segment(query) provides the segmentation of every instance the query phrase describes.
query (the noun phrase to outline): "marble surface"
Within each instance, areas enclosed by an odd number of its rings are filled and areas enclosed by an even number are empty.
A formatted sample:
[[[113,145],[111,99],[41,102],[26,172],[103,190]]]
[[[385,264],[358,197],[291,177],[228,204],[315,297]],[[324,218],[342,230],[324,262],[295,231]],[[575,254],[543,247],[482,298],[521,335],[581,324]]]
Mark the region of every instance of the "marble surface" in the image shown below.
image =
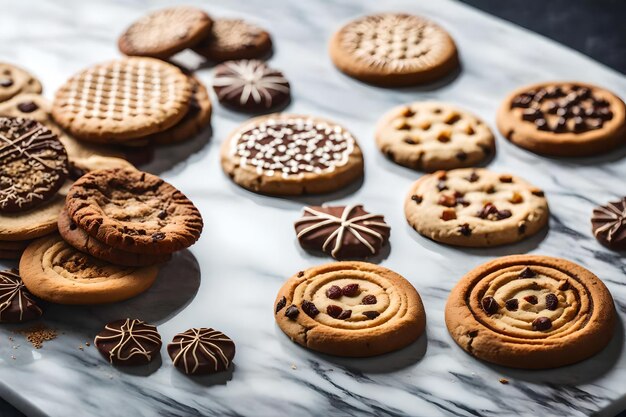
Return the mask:
[[[488,167],[522,176],[545,190],[552,210],[549,231],[515,245],[492,249],[460,249],[439,245],[416,234],[405,222],[401,203],[409,186],[420,174],[391,164],[374,148],[373,129],[377,118],[390,107],[407,101],[430,99],[448,101],[474,111],[494,127],[494,115],[500,100],[517,85],[548,79],[579,79],[605,86],[626,97],[625,77],[561,46],[453,1],[308,1],[232,0],[201,5],[216,16],[242,16],[271,29],[277,47],[270,64],[283,70],[293,85],[294,98],[287,111],[330,117],[348,127],[359,139],[366,158],[365,181],[341,192],[325,196],[290,199],[259,196],[240,189],[221,173],[218,151],[222,141],[245,117],[215,106],[213,130],[184,145],[160,150],[148,169],[157,172],[185,192],[197,205],[205,218],[205,230],[198,244],[174,257],[151,290],[131,301],[104,307],[46,306],[45,323],[61,334],[36,351],[10,326],[0,327],[0,395],[28,415],[72,416],[237,415],[274,416],[278,415],[317,416],[344,415],[491,416],[532,415],[557,416],[610,415],[626,406],[626,359],[623,321],[626,316],[626,264],[621,256],[598,245],[589,232],[589,217],[593,206],[624,194],[625,150],[589,159],[555,159],[540,157],[513,146],[498,136],[498,154]],[[383,213],[392,227],[391,250],[379,263],[404,275],[421,293],[427,312],[427,334],[405,350],[376,358],[353,360],[315,354],[292,344],[273,323],[273,298],[285,279],[297,271],[329,260],[302,252],[295,240],[292,225],[305,203],[362,202],[372,211]],[[531,372],[508,369],[479,362],[459,349],[445,330],[443,311],[449,291],[466,271],[497,256],[516,253],[534,253],[565,257],[588,267],[603,279],[613,294],[621,318],[610,346],[591,360],[558,370]],[[167,1],[47,1],[7,3],[0,17],[0,59],[24,65],[42,80],[48,97],[69,75],[89,65],[118,56],[115,39],[125,26],[146,10],[167,5]],[[350,18],[378,10],[400,10],[430,16],[449,30],[459,45],[463,70],[437,85],[391,90],[361,84],[335,71],[326,52],[326,42],[335,28]],[[225,332],[238,343],[234,369],[224,374],[201,378],[188,378],[173,368],[164,348],[162,364],[134,370],[111,368],[92,346],[79,350],[108,320],[132,315],[156,323],[166,343],[178,332],[194,326],[212,326]],[[176,58],[192,68],[208,84],[212,69],[189,51]],[[19,347],[14,350],[8,336],[14,337]],[[507,386],[499,382],[500,377],[511,380]]]

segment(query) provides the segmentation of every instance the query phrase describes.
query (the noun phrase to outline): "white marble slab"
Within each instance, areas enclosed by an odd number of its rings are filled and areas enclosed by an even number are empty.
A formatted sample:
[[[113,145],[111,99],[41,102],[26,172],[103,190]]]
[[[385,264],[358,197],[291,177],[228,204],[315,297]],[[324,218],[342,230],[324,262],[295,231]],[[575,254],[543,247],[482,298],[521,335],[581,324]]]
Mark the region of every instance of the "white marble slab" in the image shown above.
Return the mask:
[[[173,260],[162,272],[155,287],[136,299],[113,306],[91,308],[48,306],[45,322],[63,333],[40,350],[32,350],[24,340],[15,351],[7,340],[13,327],[0,327],[0,395],[29,415],[71,416],[238,415],[271,416],[344,415],[493,416],[529,415],[556,416],[608,415],[626,406],[626,362],[623,320],[626,314],[625,259],[601,247],[590,235],[589,215],[594,205],[624,194],[625,151],[583,160],[543,158],[519,149],[498,137],[498,152],[489,168],[521,175],[546,190],[552,212],[549,232],[516,245],[486,250],[449,248],[419,237],[404,221],[402,203],[407,188],[420,175],[390,163],[375,148],[372,135],[376,119],[391,106],[412,100],[433,99],[448,101],[473,110],[494,127],[495,110],[506,93],[518,85],[548,79],[579,79],[608,87],[626,97],[625,77],[557,44],[452,1],[299,1],[233,0],[198,3],[216,16],[242,16],[270,29],[277,47],[270,64],[285,71],[293,86],[294,99],[288,111],[329,117],[345,125],[359,138],[366,157],[366,178],[360,186],[330,196],[293,199],[264,197],[244,191],[231,183],[221,172],[217,149],[229,131],[246,118],[215,106],[212,139],[205,135],[190,143],[159,152],[157,162],[149,166],[184,191],[199,206],[207,226],[199,243]],[[304,202],[362,202],[372,211],[384,213],[392,227],[391,252],[381,263],[407,277],[421,293],[427,310],[427,335],[412,346],[394,354],[371,359],[349,360],[314,354],[291,343],[273,323],[273,301],[279,286],[294,272],[329,260],[304,253],[296,244],[292,226]],[[511,370],[478,362],[455,345],[444,327],[443,312],[448,292],[466,271],[499,255],[528,252],[566,257],[591,269],[605,281],[615,298],[621,318],[612,344],[596,357],[578,365],[550,371],[528,372]],[[161,1],[7,1],[0,16],[0,58],[26,67],[43,80],[48,98],[66,78],[87,65],[117,57],[116,37],[131,20],[150,10],[173,2]],[[459,46],[463,67],[457,77],[435,86],[390,90],[364,85],[337,72],[327,56],[326,43],[333,30],[348,19],[377,10],[405,11],[429,16],[451,31]],[[212,326],[229,334],[238,344],[233,372],[200,379],[187,378],[175,369],[164,351],[161,366],[132,371],[109,367],[92,346],[82,351],[77,347],[91,338],[107,320],[128,315],[154,321],[166,342],[178,332],[194,326]],[[201,63],[192,53],[183,53],[179,59],[193,67]],[[211,68],[201,68],[196,75],[209,84]],[[512,381],[507,386],[497,382],[502,376]]]

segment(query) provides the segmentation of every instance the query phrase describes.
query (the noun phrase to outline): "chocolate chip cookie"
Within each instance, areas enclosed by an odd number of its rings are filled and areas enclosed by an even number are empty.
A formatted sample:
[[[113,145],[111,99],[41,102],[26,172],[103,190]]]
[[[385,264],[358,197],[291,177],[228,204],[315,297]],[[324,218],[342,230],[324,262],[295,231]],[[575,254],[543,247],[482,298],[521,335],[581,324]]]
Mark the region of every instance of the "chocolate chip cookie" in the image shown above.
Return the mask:
[[[23,69],[11,64],[5,63],[0,63],[0,102],[6,101],[19,94],[24,94],[31,93],[40,94],[42,91],[42,86],[40,81]]]
[[[221,62],[229,60],[250,59],[262,58],[270,53],[272,49],[272,41],[269,33],[258,26],[240,19],[216,19],[208,36],[192,48],[197,53],[212,61]]]
[[[450,294],[445,311],[446,324],[451,335],[461,348],[479,359],[505,366],[529,369],[553,368],[578,362],[596,354],[608,344],[613,335],[616,316],[613,300],[608,290],[599,278],[583,267],[567,260],[543,256],[525,255],[515,255],[496,259],[476,268],[463,277]]]

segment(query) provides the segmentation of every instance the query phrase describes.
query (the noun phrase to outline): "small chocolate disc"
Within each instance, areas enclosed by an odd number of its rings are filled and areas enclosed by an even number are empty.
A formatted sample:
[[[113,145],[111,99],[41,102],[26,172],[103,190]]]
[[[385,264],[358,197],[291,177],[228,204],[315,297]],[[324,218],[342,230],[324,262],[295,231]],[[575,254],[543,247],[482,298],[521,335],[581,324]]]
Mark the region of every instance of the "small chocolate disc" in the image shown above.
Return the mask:
[[[32,320],[39,318],[42,314],[42,310],[33,299],[31,294],[27,291],[16,269],[0,271],[0,322],[5,323],[14,323]]]
[[[210,328],[193,328],[181,333],[177,334],[173,339],[171,343],[167,346],[167,350],[175,366],[186,374],[193,375],[207,374],[219,372],[226,370],[230,365],[235,355],[235,344],[230,338],[221,332]]]
[[[591,220],[593,233],[598,241],[612,249],[626,249],[626,197],[623,197],[620,201],[610,202],[607,205],[598,207],[593,210],[593,214]]]
[[[126,319],[112,322],[106,325],[102,331],[96,336],[94,341],[96,346],[102,355],[106,359],[112,364],[122,366],[134,366],[147,364],[154,360],[159,354],[162,343],[161,338],[156,327],[137,319]]]

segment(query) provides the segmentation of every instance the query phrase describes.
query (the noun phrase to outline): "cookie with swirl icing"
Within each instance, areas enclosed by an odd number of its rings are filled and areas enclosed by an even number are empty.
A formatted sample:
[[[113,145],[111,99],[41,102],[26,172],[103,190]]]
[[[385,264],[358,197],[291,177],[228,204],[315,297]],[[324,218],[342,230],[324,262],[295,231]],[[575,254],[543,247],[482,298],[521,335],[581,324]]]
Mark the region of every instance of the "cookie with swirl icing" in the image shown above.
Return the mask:
[[[167,345],[167,350],[175,366],[185,374],[194,375],[210,374],[224,371],[229,368],[235,355],[235,344],[228,336],[221,332],[210,328],[192,328],[184,332],[177,334],[173,339],[171,343]]]
[[[425,326],[425,312],[419,295],[413,286],[402,276],[388,269],[366,262],[336,262],[307,269],[292,276],[279,291],[274,306],[275,319],[283,332],[293,341],[307,348],[332,355],[352,357],[367,357],[395,351],[409,345],[423,333]]]
[[[0,323],[14,323],[32,320],[39,318],[42,314],[42,310],[38,305],[24,285],[22,280],[16,269],[0,271]]]
[[[613,300],[607,288],[597,276],[581,266],[563,259],[531,255],[514,255],[497,259],[477,267],[462,278],[450,294],[445,311],[445,318],[448,331],[461,348],[479,359],[505,366],[529,369],[553,368],[578,362],[594,355],[604,348],[612,338],[616,317]]]
[[[156,327],[141,320],[128,318],[123,320],[117,320],[107,324],[101,332],[94,338],[94,343],[104,358],[108,360],[111,364],[121,366],[135,366],[148,364],[158,357],[162,343],[160,335]]]

